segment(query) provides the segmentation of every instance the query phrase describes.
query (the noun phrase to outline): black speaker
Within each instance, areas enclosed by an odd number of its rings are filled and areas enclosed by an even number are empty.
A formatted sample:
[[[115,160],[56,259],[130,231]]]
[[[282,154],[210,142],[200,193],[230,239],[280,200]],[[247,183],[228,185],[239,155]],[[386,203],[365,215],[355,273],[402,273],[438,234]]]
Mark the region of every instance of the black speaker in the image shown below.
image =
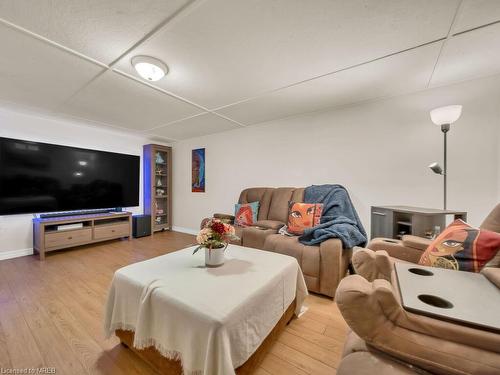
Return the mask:
[[[132,233],[134,238],[142,237],[151,235],[151,216],[149,215],[134,215],[132,219],[133,219],[132,228]]]

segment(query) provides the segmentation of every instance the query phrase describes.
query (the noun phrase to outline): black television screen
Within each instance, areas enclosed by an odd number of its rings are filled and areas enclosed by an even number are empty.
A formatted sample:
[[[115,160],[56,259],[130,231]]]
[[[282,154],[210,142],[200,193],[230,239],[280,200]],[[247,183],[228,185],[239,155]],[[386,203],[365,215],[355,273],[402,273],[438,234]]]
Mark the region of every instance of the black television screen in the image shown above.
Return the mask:
[[[136,156],[20,140],[5,138],[0,138],[0,215],[65,211],[138,206],[139,200],[140,157]]]

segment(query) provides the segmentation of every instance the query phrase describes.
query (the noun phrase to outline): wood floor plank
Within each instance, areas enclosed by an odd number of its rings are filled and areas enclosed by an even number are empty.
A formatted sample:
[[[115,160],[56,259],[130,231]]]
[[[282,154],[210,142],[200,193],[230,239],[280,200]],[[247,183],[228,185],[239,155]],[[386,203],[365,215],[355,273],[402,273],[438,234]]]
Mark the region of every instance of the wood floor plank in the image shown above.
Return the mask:
[[[335,368],[333,368],[311,357],[303,352],[290,347],[280,342],[278,342],[272,347],[271,352],[282,359],[287,361],[291,363],[298,368],[302,370],[308,374],[315,375],[330,375],[335,372]]]
[[[345,340],[347,336],[346,334],[341,338],[334,338],[305,329],[298,329],[295,327],[288,327],[287,332],[302,338],[327,350],[338,355],[342,353],[344,345]]]
[[[102,354],[102,349],[86,332],[79,321],[75,318],[59,300],[58,296],[50,287],[38,282],[37,271],[27,264],[19,262],[16,265],[18,271],[25,276],[29,282],[29,286],[34,296],[44,301],[43,308],[57,329],[65,339],[88,374],[104,374],[119,375],[123,371],[108,357]]]
[[[87,333],[116,365],[121,368],[121,373],[134,374],[153,374],[154,372],[147,364],[142,361],[138,361],[136,357],[132,352],[121,346],[119,340],[115,337],[111,339],[105,339],[102,326],[102,305],[92,303],[92,298],[83,302],[88,297],[89,293],[85,286],[80,283],[80,280],[74,278],[68,279],[62,278],[55,272],[43,275],[41,274],[37,275],[39,283],[53,288],[53,293],[55,294],[71,315],[75,316],[80,324],[85,327]],[[100,359],[98,363],[101,367],[108,364],[106,360]],[[36,270],[31,268],[30,273],[36,274]],[[86,291],[79,293],[78,286]],[[39,263],[35,262],[31,263],[35,265]],[[87,362],[85,365],[89,366]]]
[[[307,313],[306,313],[299,319],[295,319],[290,322],[290,327],[294,327],[299,329],[308,330],[321,334],[325,332],[327,326],[323,323],[312,320],[307,317]]]
[[[12,364],[10,360],[10,356],[7,349],[7,341],[3,331],[2,325],[0,323],[0,369],[3,369],[12,368]],[[2,306],[0,303],[0,311],[2,311]]]
[[[58,372],[78,375],[87,373],[57,329],[55,327],[43,309],[42,302],[37,299],[36,295],[30,292],[29,288],[23,275],[16,272],[13,268],[0,263],[0,271],[9,279],[9,285],[16,284],[17,288],[15,298],[37,344],[39,350],[45,363],[50,364],[49,367],[55,367]]]
[[[310,357],[315,359],[327,365],[327,366],[335,368],[338,361],[338,353],[334,353],[318,345],[304,339],[285,330],[278,339],[278,341],[296,350],[305,354]]]
[[[0,324],[2,327],[5,344],[5,351],[10,355],[8,360],[13,368],[36,368],[44,366],[44,362],[35,340],[29,327],[24,318],[20,308],[10,291],[9,287],[4,274],[0,271]]]
[[[105,338],[102,326],[104,306],[108,289],[115,271],[126,265],[155,257],[190,246],[194,243],[194,236],[172,232],[162,232],[153,236],[127,241],[112,241],[49,254],[43,263],[35,257],[26,257],[0,262],[0,367],[56,367],[58,374],[105,374],[158,375],[153,369],[120,343],[116,337]],[[287,327],[253,375],[278,375],[335,374],[346,335],[347,327],[335,304],[331,299],[313,294],[307,297],[308,311],[299,319],[294,319]]]
[[[253,375],[272,375],[267,371],[262,368],[263,367],[258,367],[260,368],[257,368],[257,370],[253,372]]]
[[[291,363],[279,357],[272,353],[269,353],[264,359],[261,365],[262,369],[263,368],[271,374],[276,375],[307,375],[307,373],[295,366]]]

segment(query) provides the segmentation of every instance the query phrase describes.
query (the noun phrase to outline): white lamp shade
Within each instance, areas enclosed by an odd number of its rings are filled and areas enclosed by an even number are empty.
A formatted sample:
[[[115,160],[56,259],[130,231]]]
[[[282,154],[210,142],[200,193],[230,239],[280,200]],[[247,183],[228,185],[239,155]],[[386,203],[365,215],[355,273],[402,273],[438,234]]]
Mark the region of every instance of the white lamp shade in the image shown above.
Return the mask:
[[[451,124],[458,120],[461,115],[462,111],[462,105],[450,105],[434,109],[430,111],[430,116],[433,123],[437,125]]]
[[[146,56],[136,56],[132,58],[131,62],[138,74],[144,79],[151,81],[158,81],[166,75],[168,71],[168,67],[164,63],[159,60],[152,57]]]

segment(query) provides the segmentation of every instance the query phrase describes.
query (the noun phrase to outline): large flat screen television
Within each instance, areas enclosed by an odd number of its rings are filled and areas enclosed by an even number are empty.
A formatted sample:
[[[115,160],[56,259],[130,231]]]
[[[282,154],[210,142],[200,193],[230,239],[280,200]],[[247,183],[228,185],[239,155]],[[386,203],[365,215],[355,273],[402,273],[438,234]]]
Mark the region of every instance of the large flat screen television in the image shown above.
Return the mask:
[[[0,215],[69,211],[138,206],[139,200],[139,186],[140,160],[139,156],[93,150],[0,137]]]

